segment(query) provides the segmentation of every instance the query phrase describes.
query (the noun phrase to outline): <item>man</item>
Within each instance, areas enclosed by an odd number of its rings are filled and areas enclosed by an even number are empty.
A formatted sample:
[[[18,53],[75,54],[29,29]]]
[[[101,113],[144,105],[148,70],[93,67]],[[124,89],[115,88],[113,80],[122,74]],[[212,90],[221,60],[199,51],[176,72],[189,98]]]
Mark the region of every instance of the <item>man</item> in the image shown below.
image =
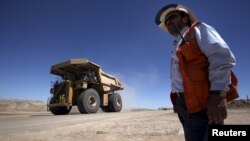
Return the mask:
[[[209,124],[224,124],[224,120],[227,116],[227,102],[238,97],[237,86],[237,80],[232,70],[235,65],[235,58],[233,54],[226,43],[219,34],[213,27],[202,22],[198,22],[196,17],[191,10],[184,6],[179,4],[171,4],[164,7],[157,13],[155,21],[158,26],[175,37],[174,45],[177,47],[172,51],[171,72],[171,98],[175,112],[177,112],[179,119],[183,126],[185,138],[186,141],[203,141],[207,140],[207,128]]]

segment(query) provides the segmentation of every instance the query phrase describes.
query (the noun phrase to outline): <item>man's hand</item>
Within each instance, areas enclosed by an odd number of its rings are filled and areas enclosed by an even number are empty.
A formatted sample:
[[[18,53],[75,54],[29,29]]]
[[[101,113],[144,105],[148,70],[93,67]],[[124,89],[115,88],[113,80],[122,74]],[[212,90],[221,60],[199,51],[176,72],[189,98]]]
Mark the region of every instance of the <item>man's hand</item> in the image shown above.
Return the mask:
[[[208,116],[209,120],[210,121],[214,122],[216,125],[216,123],[220,123],[224,121],[227,117],[227,101],[225,97],[221,97],[220,95],[212,94],[210,94],[208,102],[207,111]]]

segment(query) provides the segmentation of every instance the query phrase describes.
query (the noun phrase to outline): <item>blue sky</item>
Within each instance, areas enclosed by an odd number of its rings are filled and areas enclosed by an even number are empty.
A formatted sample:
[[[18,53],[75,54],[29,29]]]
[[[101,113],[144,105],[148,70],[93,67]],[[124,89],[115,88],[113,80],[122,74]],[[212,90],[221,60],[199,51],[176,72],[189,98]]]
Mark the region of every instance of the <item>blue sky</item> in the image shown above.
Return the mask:
[[[169,70],[170,60],[170,53],[173,47],[172,43],[173,37],[159,29],[154,22],[155,15],[159,9],[167,4],[174,3],[181,3],[192,9],[197,16],[199,20],[211,25],[216,29],[228,44],[236,58],[236,65],[234,70],[239,80],[239,86],[240,98],[246,98],[250,91],[249,83],[250,61],[249,53],[250,51],[248,40],[249,42],[250,22],[249,15],[250,11],[249,7],[250,1],[246,0],[184,0],[180,1],[166,0],[0,0],[0,57],[1,65],[0,74],[1,78],[0,85],[0,99],[24,99],[41,100],[46,101],[49,96],[50,82],[56,80],[56,76],[50,74],[50,65],[73,58],[86,58],[100,65],[104,71],[118,77],[125,86],[124,90],[120,92],[124,101],[124,106],[131,107],[144,107],[148,108],[171,107],[169,96],[170,88]]]

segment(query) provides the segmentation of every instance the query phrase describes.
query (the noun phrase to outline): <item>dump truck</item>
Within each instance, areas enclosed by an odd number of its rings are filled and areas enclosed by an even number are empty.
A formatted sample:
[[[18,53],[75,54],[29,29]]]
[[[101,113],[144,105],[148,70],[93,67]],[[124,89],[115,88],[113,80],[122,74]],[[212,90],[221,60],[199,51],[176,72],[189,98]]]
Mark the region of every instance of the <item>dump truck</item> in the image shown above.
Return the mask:
[[[71,110],[73,106],[77,106],[79,112],[83,114],[96,113],[100,108],[106,112],[120,112],[122,109],[122,99],[120,95],[117,91],[125,89],[124,87],[118,79],[118,78],[104,72],[99,65],[96,64],[87,59],[83,59],[71,59],[51,66],[50,73],[54,75],[59,76],[60,79],[52,82],[50,90],[51,95],[48,101],[47,108],[52,114],[57,115],[63,115],[68,114]]]

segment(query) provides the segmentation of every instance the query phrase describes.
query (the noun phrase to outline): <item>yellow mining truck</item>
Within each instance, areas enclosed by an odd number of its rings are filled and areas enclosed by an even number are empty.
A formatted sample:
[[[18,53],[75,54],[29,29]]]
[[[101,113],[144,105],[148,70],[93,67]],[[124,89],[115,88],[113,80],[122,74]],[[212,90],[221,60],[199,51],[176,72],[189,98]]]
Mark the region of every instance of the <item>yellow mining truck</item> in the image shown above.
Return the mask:
[[[50,90],[51,96],[48,101],[47,108],[50,111],[55,115],[63,115],[68,114],[73,106],[77,106],[79,112],[83,114],[96,113],[100,107],[104,112],[120,112],[122,108],[122,99],[119,93],[115,92],[125,88],[117,78],[106,73],[100,68],[100,66],[92,62],[87,59],[71,59],[51,66],[50,74],[56,75],[60,77],[60,80],[53,82]]]

